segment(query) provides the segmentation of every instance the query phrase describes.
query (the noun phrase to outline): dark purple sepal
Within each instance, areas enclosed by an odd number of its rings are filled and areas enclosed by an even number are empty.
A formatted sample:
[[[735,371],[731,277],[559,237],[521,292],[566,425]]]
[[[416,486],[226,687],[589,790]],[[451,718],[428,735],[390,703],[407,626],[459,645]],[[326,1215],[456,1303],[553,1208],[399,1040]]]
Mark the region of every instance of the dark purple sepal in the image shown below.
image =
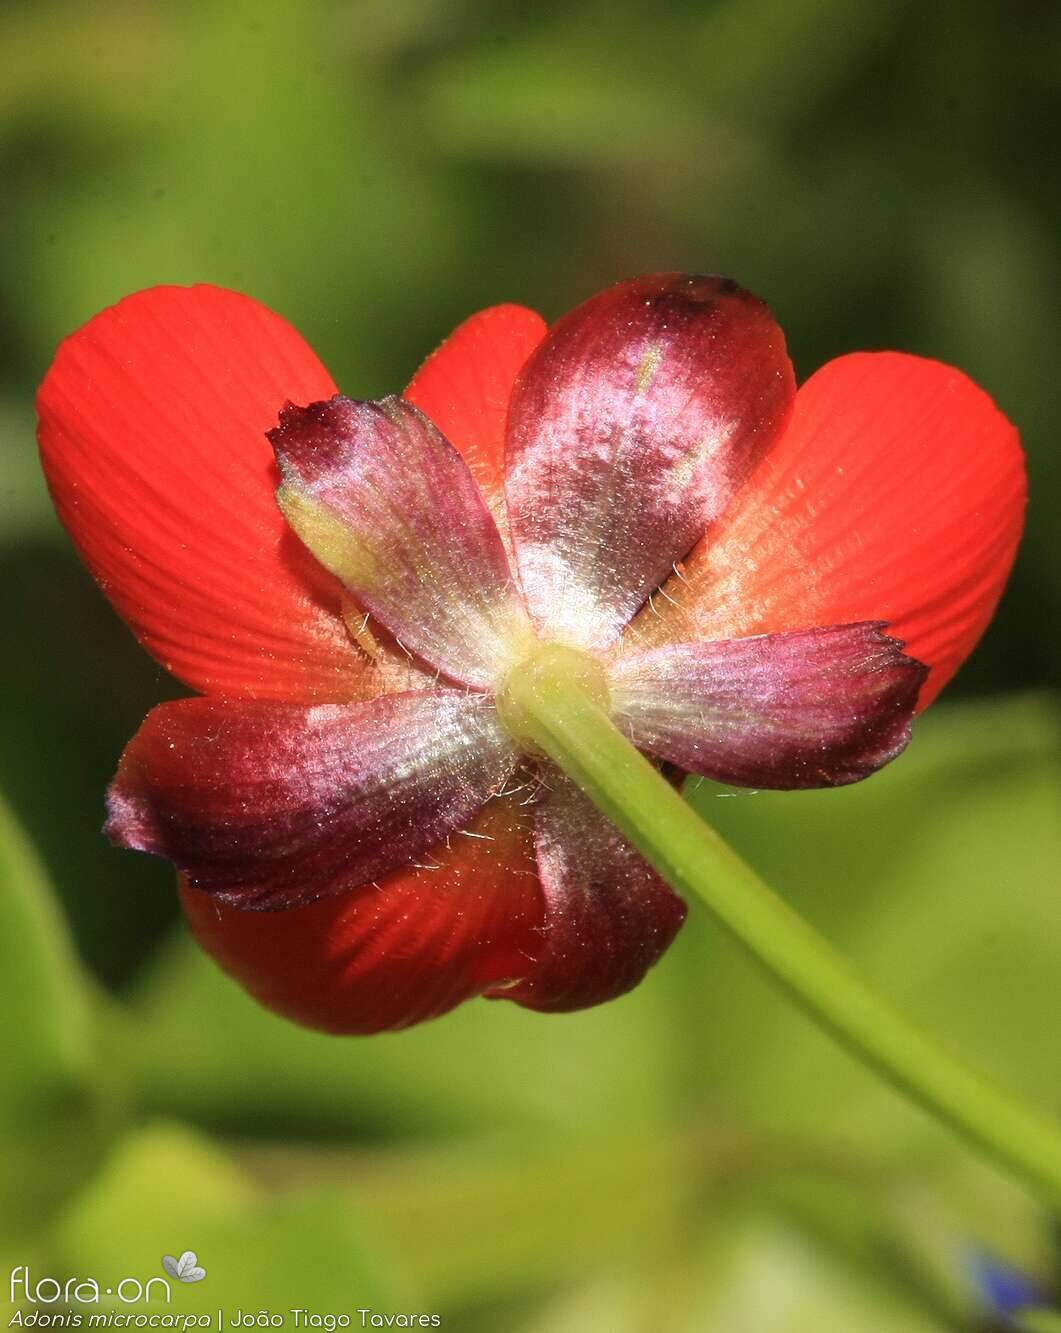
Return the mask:
[[[635,279],[598,294],[559,321],[531,356],[516,382],[508,416],[506,493],[511,530],[526,600],[543,633],[577,645],[599,648],[612,642],[651,592],[698,541],[784,428],[796,391],[782,333],[765,305],[728,279],[666,274]]]
[[[913,712],[928,668],[903,654],[901,643],[885,634],[882,622],[866,622],[738,639],[677,645],[619,658],[611,673],[613,715],[637,746],[692,773],[740,786],[780,789],[831,787],[861,781],[898,755],[908,743]]]
[[[276,497],[287,520],[311,551],[402,644],[455,680],[485,688],[526,650],[529,627],[526,612],[515,586],[498,529],[464,459],[420,410],[397,396],[365,403],[338,396],[306,407],[285,406],[278,428],[269,433],[283,480]]]
[[[535,836],[538,870],[545,902],[542,949],[524,981],[498,994],[535,1010],[559,1012],[575,1010],[608,1001],[632,989],[669,946],[685,919],[686,905],[574,785],[555,772],[549,776],[552,790],[536,811]]]
[[[283,910],[369,882],[419,858],[454,831],[465,826],[512,772],[517,758],[486,697],[447,689],[387,695],[360,704],[307,706],[194,697],[155,707],[127,748],[108,794],[107,836],[118,845],[167,857],[188,877],[189,884],[243,909]]]

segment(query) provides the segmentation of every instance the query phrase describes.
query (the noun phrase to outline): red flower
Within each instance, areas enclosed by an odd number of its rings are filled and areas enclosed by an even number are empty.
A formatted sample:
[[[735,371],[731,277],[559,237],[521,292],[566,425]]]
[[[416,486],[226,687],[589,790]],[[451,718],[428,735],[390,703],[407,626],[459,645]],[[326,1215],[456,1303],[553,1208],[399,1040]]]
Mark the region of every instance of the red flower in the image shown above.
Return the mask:
[[[668,275],[627,282],[597,296],[548,329],[534,312],[508,305],[474,315],[427,361],[403,397],[362,404],[335,395],[335,385],[295,331],[251,299],[212,287],[151,289],[103,312],[62,345],[39,394],[41,454],[58,511],[90,569],[147,650],[201,696],[157,707],[127,749],[109,796],[108,832],[115,841],[170,857],[183,872],[182,904],[202,945],[260,1001],[303,1023],[341,1033],[410,1025],[481,993],[552,1011],[598,1003],[634,986],[680,928],[685,906],[564,777],[522,750],[505,703],[505,676],[544,640],[561,646],[640,748],[687,771],[755,786],[810,787],[857,781],[896,755],[908,740],[910,716],[938,693],[986,627],[1012,562],[1022,523],[1025,478],[1016,432],[968,378],[940,364],[894,353],[840,357],[796,390],[781,334],[764,306],[727,280]]]

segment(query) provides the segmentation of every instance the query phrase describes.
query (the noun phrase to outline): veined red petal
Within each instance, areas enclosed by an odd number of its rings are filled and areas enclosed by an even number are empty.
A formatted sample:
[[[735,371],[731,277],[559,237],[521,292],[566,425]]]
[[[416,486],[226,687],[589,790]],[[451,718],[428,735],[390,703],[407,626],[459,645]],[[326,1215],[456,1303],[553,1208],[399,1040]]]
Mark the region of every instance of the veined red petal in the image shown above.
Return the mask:
[[[500,527],[506,520],[504,512],[504,472],[505,426],[512,389],[519,372],[548,329],[539,313],[518,305],[508,304],[484,309],[464,321],[422,365],[403,395],[430,418],[442,433],[460,451]]]
[[[163,704],[154,709],[127,748],[108,796],[107,834],[116,844],[166,857],[188,876],[190,884],[240,908],[281,910],[362,885],[417,859],[443,837],[466,825],[513,771],[517,757],[487,698],[451,689],[390,694],[358,704],[304,706],[202,697]]]
[[[598,648],[610,643],[678,560],[694,546],[780,432],[790,411],[795,386],[782,335],[765,305],[727,279],[666,274],[635,279],[597,295],[558,322],[530,358],[516,381],[509,414],[506,485],[510,525],[525,597],[544,633],[579,646]]]
[[[788,789],[836,786],[861,780],[897,756],[909,741],[910,722],[927,669],[903,655],[900,644],[883,634],[881,624],[865,623],[730,640],[670,646],[622,658],[611,672],[611,703],[615,720],[639,747],[696,774],[748,787]]]
[[[383,685],[352,645],[339,616],[339,587],[291,534],[275,504],[276,467],[265,432],[275,424],[284,401],[320,399],[335,392],[331,378],[297,332],[265,307],[237,293],[206,285],[189,288],[160,287],[137,293],[98,315],[61,344],[38,394],[42,463],[59,515],[100,586],[149,652],[186,684],[205,692],[307,702],[348,699],[378,692]]]
[[[532,632],[496,526],[464,460],[427,417],[403,399],[393,397],[374,402],[358,402],[337,396],[326,402],[283,409],[280,426],[270,433],[283,478],[277,501],[294,529],[317,557],[401,642],[452,678],[485,688],[526,651]]]
[[[246,912],[221,904],[211,895],[182,886],[181,901],[196,939],[230,975],[263,1005],[300,1024],[333,1033],[364,1034],[404,1027],[439,1015],[494,986],[522,977],[530,966],[531,950],[539,946],[542,905],[534,861],[530,814],[517,798],[499,797],[488,803],[464,833],[456,833],[424,855],[422,866],[399,869],[378,882],[281,913]]]
[[[560,1012],[584,1008],[613,999],[633,988],[668,947],[685,919],[686,905],[575,786],[557,774],[551,779],[552,791],[535,809],[535,837],[538,867],[545,903],[542,939],[533,951],[536,961],[523,980],[510,988],[490,993],[536,1010]]]
[[[974,646],[991,617],[1011,567],[1022,530],[1026,490],[1024,462],[1017,432],[980,388],[959,371],[934,361],[897,353],[861,353],[829,362],[801,387],[790,426],[704,542],[631,627],[627,646],[733,637],[865,620],[887,621],[888,633],[903,641],[907,655],[931,667],[917,705],[922,709],[936,696]]]

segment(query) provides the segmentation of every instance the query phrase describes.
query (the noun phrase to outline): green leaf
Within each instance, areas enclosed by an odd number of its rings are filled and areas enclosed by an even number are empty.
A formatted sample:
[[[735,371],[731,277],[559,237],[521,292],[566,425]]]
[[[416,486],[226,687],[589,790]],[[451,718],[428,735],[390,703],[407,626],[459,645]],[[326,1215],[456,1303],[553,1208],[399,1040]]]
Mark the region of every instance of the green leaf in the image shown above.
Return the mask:
[[[47,1262],[67,1273],[93,1275],[102,1287],[116,1288],[123,1277],[164,1279],[151,1287],[152,1297],[163,1302],[167,1277],[161,1258],[192,1250],[208,1275],[197,1283],[180,1283],[168,1277],[170,1307],[188,1313],[268,1309],[286,1314],[295,1306],[346,1312],[358,1306],[396,1310],[405,1298],[384,1259],[369,1241],[370,1229],[354,1202],[334,1188],[270,1193],[235,1165],[227,1153],[187,1128],[157,1123],[124,1140],[81,1196],[74,1201],[55,1229]]]
[[[87,1172],[109,1133],[116,1088],[100,1065],[100,1031],[104,1017],[102,1002],[76,963],[63,921],[39,862],[5,803],[0,798],[0,997],[4,1018],[4,1094],[0,1101],[0,1132],[8,1146],[0,1156],[0,1234],[27,1235],[53,1204]]]
[[[81,1084],[90,1078],[93,1056],[89,1016],[85,1001],[86,985],[75,960],[65,926],[39,863],[7,805],[0,799],[0,984],[3,988],[5,1027],[5,1071],[10,1077],[11,1094],[1,1105],[3,1113],[17,1112],[19,1101],[34,1102],[43,1089]]]

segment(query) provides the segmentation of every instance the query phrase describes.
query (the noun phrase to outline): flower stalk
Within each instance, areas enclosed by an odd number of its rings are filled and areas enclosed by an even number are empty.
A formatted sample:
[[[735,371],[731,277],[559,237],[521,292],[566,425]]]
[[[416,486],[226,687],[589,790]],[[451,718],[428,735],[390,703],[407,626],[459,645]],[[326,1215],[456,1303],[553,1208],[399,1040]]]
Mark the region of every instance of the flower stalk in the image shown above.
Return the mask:
[[[1049,1205],[1061,1209],[1061,1126],[1034,1112],[970,1068],[915,1025],[863,981],[831,944],[789,908],[682,798],[658,771],[617,729],[564,650],[547,646],[508,677],[505,690],[508,709],[523,730],[583,791],[676,890],[697,896],[752,956],[816,1020],[875,1071],[1009,1171],[1029,1184]]]

